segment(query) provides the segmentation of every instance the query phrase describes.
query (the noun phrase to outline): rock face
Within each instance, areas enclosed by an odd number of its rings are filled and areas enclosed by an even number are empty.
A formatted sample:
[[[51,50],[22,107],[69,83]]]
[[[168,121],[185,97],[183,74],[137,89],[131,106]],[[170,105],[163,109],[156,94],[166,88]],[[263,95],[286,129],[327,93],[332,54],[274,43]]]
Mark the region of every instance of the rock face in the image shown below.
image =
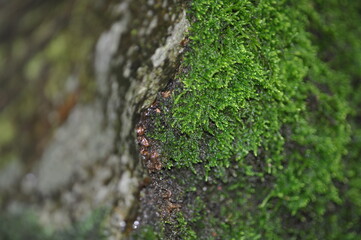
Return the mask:
[[[29,154],[15,154],[12,160],[2,160],[1,175],[1,202],[3,210],[17,213],[31,207],[39,217],[41,222],[54,228],[65,228],[71,223],[87,216],[93,209],[104,208],[111,209],[106,221],[110,239],[121,239],[125,230],[130,230],[137,213],[137,194],[145,176],[136,145],[135,125],[139,117],[140,110],[153,102],[158,91],[163,88],[176,72],[182,51],[180,43],[186,34],[189,25],[183,5],[177,1],[160,0],[136,1],[132,0],[112,1],[106,5],[94,0],[100,6],[93,12],[110,15],[100,24],[97,18],[90,24],[76,22],[79,15],[86,11],[87,1],[78,1],[76,16],[69,16],[62,12],[57,12],[57,16],[63,16],[67,23],[64,27],[66,33],[54,32],[52,38],[44,40],[45,46],[53,46],[32,54],[24,63],[30,65],[37,61],[42,61],[38,68],[44,69],[32,75],[34,87],[18,86],[25,97],[41,104],[32,108],[24,121],[14,123],[14,128],[23,128],[22,123],[30,118],[34,119],[28,126],[30,132],[41,132],[37,138],[29,137],[19,147],[30,146]],[[84,56],[78,59],[69,57],[70,62],[62,63],[57,51],[63,44],[74,49],[67,49],[67,53],[81,48]],[[53,76],[41,75],[48,63],[55,69],[58,63],[67,66],[61,74],[63,78],[50,85]],[[11,119],[22,111],[23,99],[16,102],[10,100],[3,104],[16,113],[4,115],[6,120]],[[51,87],[58,86],[55,96],[45,97],[47,89],[40,88],[38,94],[31,89],[45,83]],[[76,28],[90,28],[86,38],[70,36],[73,22]],[[22,10],[29,15],[36,11],[40,13],[52,6],[44,5],[42,9],[29,7]],[[62,1],[58,11],[62,11],[70,6],[70,1]],[[72,45],[57,39],[73,38],[76,44]],[[47,54],[55,56],[52,62],[48,62]],[[48,15],[47,20],[51,23],[56,20]],[[15,3],[6,7],[17,9]],[[11,140],[17,141],[16,133]],[[20,21],[17,26],[21,27],[24,23]],[[46,106],[39,112],[41,105]],[[40,131],[31,131],[37,127]],[[27,77],[15,76],[19,79]],[[43,120],[47,123],[41,126]],[[17,63],[15,57],[12,62]]]
[[[360,22],[361,2],[330,0],[326,5],[320,0],[285,1],[185,0],[98,0],[58,1],[15,0],[0,2],[0,103],[0,239],[88,239],[185,239],[334,239],[342,235],[347,239],[360,239],[361,191],[360,151],[361,147],[360,113],[361,46],[360,42],[361,28],[356,23]],[[185,8],[191,13],[192,25],[190,33]],[[32,220],[32,212],[43,226]],[[181,47],[188,44],[187,51]]]

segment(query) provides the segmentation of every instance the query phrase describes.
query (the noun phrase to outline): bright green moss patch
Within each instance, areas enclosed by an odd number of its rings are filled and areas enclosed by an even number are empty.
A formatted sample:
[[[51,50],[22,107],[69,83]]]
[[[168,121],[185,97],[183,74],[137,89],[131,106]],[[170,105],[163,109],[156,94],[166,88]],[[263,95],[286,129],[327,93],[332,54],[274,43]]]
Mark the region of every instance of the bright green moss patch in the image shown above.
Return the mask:
[[[349,138],[349,128],[346,119],[349,110],[346,98],[348,79],[328,68],[317,56],[316,48],[312,45],[306,30],[308,22],[296,5],[288,5],[282,2],[270,3],[266,1],[255,4],[250,1],[217,1],[217,5],[208,1],[194,1],[192,10],[197,19],[192,28],[191,43],[192,50],[186,55],[185,65],[190,67],[190,73],[180,76],[185,89],[176,97],[173,113],[174,120],[173,126],[181,131],[179,144],[190,151],[175,151],[171,156],[175,162],[188,166],[198,162],[204,163],[209,172],[215,168],[229,167],[232,159],[236,159],[239,164],[244,165],[245,156],[251,153],[257,156],[261,151],[266,164],[262,172],[278,175],[278,183],[270,196],[286,199],[288,206],[294,211],[305,206],[311,201],[317,201],[317,194],[326,194],[328,200],[338,200],[337,191],[333,188],[332,179],[342,178],[340,161]],[[321,89],[320,84],[329,90],[325,92]],[[201,155],[201,148],[205,153]]]
[[[164,143],[165,153],[169,158],[168,167],[188,167],[194,169],[197,164],[204,167],[206,176],[227,183],[229,190],[249,194],[245,201],[232,200],[223,206],[223,212],[214,217],[214,222],[218,224],[228,239],[326,239],[358,239],[360,219],[352,211],[360,212],[361,181],[360,164],[357,160],[360,156],[360,97],[355,90],[360,89],[361,65],[361,28],[357,25],[361,20],[360,12],[361,4],[354,1],[339,2],[330,0],[327,6],[321,1],[272,1],[194,0],[191,5],[192,26],[190,34],[190,50],[185,55],[183,66],[188,71],[179,75],[181,86],[176,91],[169,115],[159,120],[159,128],[155,136]],[[234,196],[226,192],[224,198],[238,199],[243,196]],[[249,184],[247,178],[257,178],[257,184]],[[283,229],[287,222],[291,222],[288,229]]]

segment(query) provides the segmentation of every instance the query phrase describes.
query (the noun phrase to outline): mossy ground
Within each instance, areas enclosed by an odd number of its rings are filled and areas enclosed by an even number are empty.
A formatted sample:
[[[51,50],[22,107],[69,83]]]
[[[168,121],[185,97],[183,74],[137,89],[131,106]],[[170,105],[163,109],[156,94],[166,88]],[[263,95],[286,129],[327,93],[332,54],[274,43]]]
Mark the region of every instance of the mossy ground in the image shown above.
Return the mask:
[[[195,0],[191,3],[190,12],[193,23],[190,34],[190,50],[186,53],[181,72],[178,76],[179,85],[172,89],[172,97],[168,99],[160,98],[160,110],[166,113],[154,118],[157,128],[148,134],[162,142],[168,170],[164,170],[158,182],[171,178],[180,183],[183,197],[177,201],[186,203],[180,211],[162,219],[160,224],[164,230],[155,234],[153,238],[178,239],[360,239],[361,188],[360,155],[360,126],[361,28],[358,24],[361,19],[361,4],[356,1],[331,1],[324,2],[316,0],[288,1],[271,1]],[[177,174],[180,168],[196,173],[193,179],[183,173]],[[151,234],[151,228],[146,228],[146,234]]]

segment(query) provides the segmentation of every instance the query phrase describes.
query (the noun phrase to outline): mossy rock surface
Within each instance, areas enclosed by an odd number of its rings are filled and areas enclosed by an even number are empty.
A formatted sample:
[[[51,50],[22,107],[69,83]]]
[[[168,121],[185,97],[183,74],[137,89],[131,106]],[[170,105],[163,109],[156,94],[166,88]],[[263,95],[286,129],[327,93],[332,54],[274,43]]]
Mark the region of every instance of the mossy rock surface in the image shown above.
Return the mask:
[[[158,96],[152,106],[144,110],[140,124],[146,131],[141,134],[151,145],[148,150],[157,157],[143,159],[149,171],[149,178],[144,178],[143,189],[139,195],[141,203],[138,217],[132,226],[138,229],[128,234],[131,239],[361,239],[361,168],[359,160],[361,145],[361,96],[360,92],[361,66],[361,26],[361,3],[357,1],[345,1],[295,0],[268,1],[256,0],[194,0],[189,3],[188,17],[192,24],[183,61],[176,76]],[[66,230],[53,233],[44,230],[30,217],[1,215],[0,236],[5,239],[24,239],[29,236],[39,239],[100,239],[106,235],[103,212],[95,212],[89,219]],[[61,53],[74,40],[82,37],[65,34],[70,29],[51,42],[40,52],[49,59],[62,61],[58,68],[50,68],[55,76],[61,76],[61,68],[72,69],[73,63]],[[7,144],[18,135],[11,125],[11,113],[0,119],[0,124],[8,129],[0,138],[0,144]],[[24,66],[28,79],[36,78],[43,63],[34,55],[28,66]],[[84,49],[80,48],[74,59],[84,60],[93,40],[84,40]],[[47,92],[51,98],[59,87],[56,79],[47,85]],[[30,111],[37,103],[28,102]],[[92,97],[93,86],[83,86],[89,89]],[[87,71],[80,66],[85,77]],[[17,232],[18,225],[24,232]],[[16,45],[21,48],[22,40]],[[21,95],[27,100],[27,94]]]
[[[150,116],[152,123],[146,122],[148,129],[145,135],[162,146],[161,155],[164,168],[161,172],[151,171],[153,182],[146,188],[143,202],[144,210],[152,202],[154,211],[162,212],[166,203],[160,189],[173,188],[177,195],[167,200],[182,207],[159,217],[156,223],[150,221],[143,215],[144,228],[135,233],[140,238],[151,235],[155,239],[360,239],[360,233],[360,166],[358,160],[360,153],[360,94],[361,58],[359,54],[361,46],[361,28],[355,24],[361,20],[361,4],[354,1],[328,1],[328,5],[316,0],[286,1],[269,1],[195,0],[190,3],[189,17],[192,22],[189,41],[182,65],[174,81],[161,93],[152,108],[157,112]]]

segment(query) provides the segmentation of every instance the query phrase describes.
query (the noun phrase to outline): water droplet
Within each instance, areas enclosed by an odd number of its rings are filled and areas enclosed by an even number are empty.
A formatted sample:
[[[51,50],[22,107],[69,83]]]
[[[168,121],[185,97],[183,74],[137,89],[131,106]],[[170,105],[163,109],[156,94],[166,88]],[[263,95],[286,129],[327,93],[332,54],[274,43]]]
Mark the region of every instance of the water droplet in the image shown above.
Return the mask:
[[[133,229],[137,229],[140,223],[137,219],[136,221],[134,221],[133,225]]]

